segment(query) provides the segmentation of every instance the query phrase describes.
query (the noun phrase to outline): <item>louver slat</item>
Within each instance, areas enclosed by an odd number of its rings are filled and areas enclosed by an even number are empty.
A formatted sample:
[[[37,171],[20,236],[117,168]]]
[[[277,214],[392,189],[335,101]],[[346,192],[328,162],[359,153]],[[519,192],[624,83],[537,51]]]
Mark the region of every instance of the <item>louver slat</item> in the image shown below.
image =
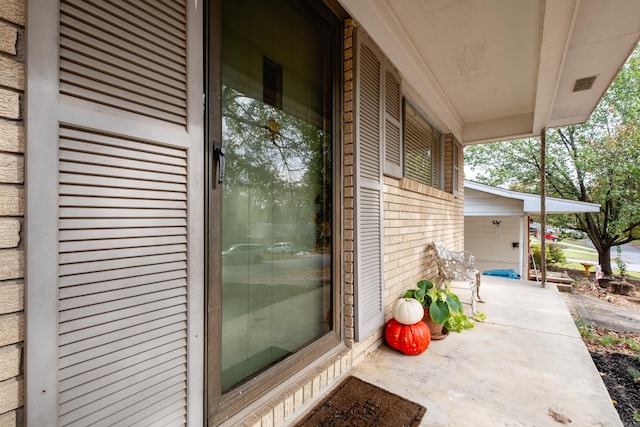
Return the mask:
[[[166,55],[170,53],[174,56],[181,57],[184,52],[184,34],[181,38],[180,33],[159,32],[147,22],[130,15],[124,14],[115,7],[104,1],[93,3],[89,1],[67,0],[70,3],[74,3],[73,8],[63,7],[62,10],[66,13],[72,14],[79,19],[91,22],[92,17],[97,16],[103,17],[103,19],[95,21],[94,26],[106,32],[117,34],[127,34],[136,44],[144,46],[148,49],[157,46],[162,46],[163,50],[160,54]],[[145,28],[145,32],[141,33],[131,30],[140,27]],[[130,8],[130,12],[136,12]],[[160,21],[155,23],[161,25]],[[146,41],[151,39],[151,43]]]
[[[67,388],[60,393],[60,401],[65,405],[64,409],[68,410],[73,409],[77,409],[78,402],[84,398],[88,400],[98,400],[94,398],[101,393],[109,394],[117,390],[122,389],[122,385],[118,383],[143,370],[137,365],[135,366],[128,366],[121,370],[114,371],[107,376],[90,378],[90,380],[82,384]],[[174,351],[164,355],[164,360],[154,359],[159,364],[152,366],[145,367],[147,372],[151,369],[157,372],[168,369],[172,369],[185,363],[183,359],[184,355],[184,351]]]
[[[83,182],[78,182],[74,173],[67,173],[63,171],[59,176],[61,183],[60,194],[71,194],[75,191],[77,192],[86,191],[79,194],[87,194],[86,189],[96,188],[96,191],[115,193],[124,197],[129,192],[139,190],[161,191],[165,193],[167,197],[174,199],[184,199],[184,193],[186,193],[186,187],[185,183],[169,183],[165,181],[151,181],[123,179],[119,177],[101,176],[93,176],[87,175],[83,176]],[[143,198],[146,196],[142,193],[133,193],[128,196],[132,198]],[[110,172],[113,169],[102,169]],[[89,193],[98,196],[101,194]],[[112,173],[118,173],[117,169]],[[67,191],[70,187],[73,190]]]
[[[172,395],[171,396],[169,391],[161,393],[167,396],[165,400],[150,406],[143,410],[131,411],[131,415],[127,416],[126,422],[134,425],[138,423],[142,423],[146,425],[161,425],[164,427],[181,426],[186,424],[186,412],[181,404],[184,397],[184,392],[177,392]],[[167,403],[175,400],[175,403]]]
[[[380,137],[380,63],[372,51],[367,46],[362,47],[360,74],[361,78],[360,87],[361,107],[359,111],[360,127],[360,140],[359,151],[360,159],[359,163],[360,171],[360,176],[376,182],[380,179],[379,145]]]
[[[435,188],[442,189],[443,187],[441,181],[441,171],[440,164],[442,164],[438,160],[442,158],[441,147],[442,135],[433,128],[432,137],[433,150],[432,163],[432,186]]]
[[[384,154],[385,158],[384,170],[386,174],[398,177],[402,177],[402,167],[401,124],[400,120],[401,114],[401,101],[400,78],[396,71],[392,70],[390,65],[386,63],[385,82],[385,128]]]
[[[425,121],[424,122],[408,104],[405,125],[405,156],[404,160],[405,176],[414,180],[430,186],[432,185],[432,154],[433,142],[432,138],[433,130]]]
[[[76,163],[82,161],[83,157],[79,157],[76,162],[67,162],[61,159],[59,167],[62,172],[71,172],[66,176],[70,178],[66,183],[70,184],[74,183],[81,184],[87,184],[88,180],[82,181],[77,179],[77,174],[85,174],[94,176],[116,177],[134,180],[150,181],[145,184],[134,182],[129,182],[129,186],[134,188],[138,185],[147,186],[144,188],[153,188],[153,181],[182,184],[186,184],[186,178],[181,175],[166,174],[159,172],[151,172],[144,170],[135,170],[115,167],[101,166],[90,163]],[[122,185],[127,185],[125,180]],[[67,153],[60,153],[63,156]],[[61,180],[64,177],[60,176]]]
[[[360,255],[362,259],[359,277],[359,286],[363,286],[363,299],[358,302],[362,306],[361,314],[366,320],[374,319],[382,309],[382,305],[381,282],[382,278],[380,256],[382,241],[380,232],[381,228],[380,219],[380,196],[379,191],[362,188],[360,191],[360,199],[361,203],[360,212],[360,232],[363,237],[361,244],[361,250]]]
[[[107,3],[67,0],[60,3],[60,90],[62,94],[171,123],[185,126],[187,114],[186,101],[186,40],[182,35],[186,34],[186,19],[177,19],[171,16],[180,10],[184,13],[184,7],[149,7],[139,2],[127,4],[126,11]],[[153,9],[154,17],[149,16],[148,9]],[[160,24],[171,21],[171,26]],[[165,25],[169,31],[161,32]]]
[[[140,275],[153,274],[163,271],[168,271],[182,269],[186,269],[186,262],[181,261],[179,262],[167,262],[160,264],[155,264],[138,266],[127,268],[118,268],[114,270],[110,270],[86,273],[60,277],[60,287],[71,286],[76,286],[82,284],[113,280],[127,278],[132,278]]]
[[[77,340],[60,346],[60,356],[64,357],[75,353],[89,347],[112,343],[121,339],[147,333],[152,330],[172,324],[178,324],[186,320],[184,313],[177,313],[179,314],[163,316],[156,319],[132,326],[120,329],[114,328],[105,333],[101,334],[100,336],[90,337],[85,340],[79,340],[77,334],[71,333],[66,336],[67,340]],[[106,325],[111,329],[113,325]]]
[[[59,191],[62,196],[82,196],[89,195],[95,197],[116,198],[123,198],[119,200],[135,199],[162,200],[175,200],[183,202],[187,200],[184,192],[158,191],[149,190],[145,191],[140,189],[122,188],[117,187],[115,181],[108,182],[107,177],[99,181],[102,184],[109,185],[106,187],[102,187],[82,185],[71,185],[63,184],[59,186]],[[61,175],[61,179],[65,179],[68,183],[68,179]]]
[[[127,248],[143,248],[149,246],[160,246],[186,243],[186,238],[182,232],[178,236],[167,234],[154,237],[122,239],[107,239],[80,241],[68,241],[60,244],[61,260],[66,252],[77,251],[78,254],[90,251],[98,251],[104,249],[113,249],[115,250]]]
[[[177,192],[146,190],[152,186],[140,183],[163,182],[158,188],[164,190],[166,181],[186,182],[186,157],[183,150],[168,149],[145,142],[97,134],[84,130],[61,127],[60,132],[60,172],[59,221],[60,232],[59,281],[60,290],[59,311],[60,422],[64,425],[96,425],[120,417],[133,406],[139,410],[156,404],[149,396],[174,388],[172,395],[182,395],[172,404],[184,407],[186,360],[186,283],[187,250],[186,241],[187,195],[185,186],[175,188]],[[126,400],[145,390],[138,406]],[[136,238],[131,230],[150,230],[146,237]],[[100,174],[118,176],[117,181],[101,179]],[[126,191],[108,185],[115,184],[126,187]],[[62,194],[71,188],[74,196]]]
[[[126,366],[132,366],[147,360],[156,358],[163,354],[179,349],[184,349],[185,343],[183,339],[185,333],[179,333],[163,337],[164,343],[158,343],[159,340],[152,340],[133,345],[120,351],[112,353],[106,356],[102,356],[94,360],[87,361],[83,363],[60,368],[60,374],[65,378],[71,378],[73,377],[80,378],[83,373],[88,377],[99,377],[118,370]],[[67,387],[73,387],[75,383],[70,381]]]
[[[184,365],[168,371],[162,371],[158,374],[153,370],[128,378],[128,383],[135,382],[134,386],[129,386],[120,391],[104,397],[96,401],[87,403],[78,410],[64,413],[65,405],[61,405],[60,421],[65,425],[74,426],[85,426],[110,425],[111,421],[98,422],[131,407],[140,408],[141,404],[145,405],[151,403],[136,401],[142,395],[152,395],[158,393],[178,390],[182,387],[180,383],[186,380]]]
[[[124,331],[134,331],[142,325],[154,325],[154,322],[160,319],[182,319],[184,316],[182,305],[175,305],[162,309],[158,309],[146,313],[138,314],[126,319],[122,319],[113,321],[108,324],[99,324],[93,327],[88,327],[61,334],[59,342],[61,354],[64,355],[68,352],[76,352],[87,346],[91,346],[92,339],[98,340],[100,343],[107,342],[109,334],[113,334],[115,339],[122,337],[130,336]],[[76,345],[82,346],[79,349]],[[138,332],[131,332],[135,334]]]

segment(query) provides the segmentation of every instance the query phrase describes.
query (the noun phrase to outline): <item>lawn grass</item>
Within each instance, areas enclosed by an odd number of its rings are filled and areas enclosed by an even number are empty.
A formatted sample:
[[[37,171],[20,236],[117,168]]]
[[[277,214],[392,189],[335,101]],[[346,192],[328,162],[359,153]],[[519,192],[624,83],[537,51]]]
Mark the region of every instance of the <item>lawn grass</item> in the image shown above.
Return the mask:
[[[593,263],[594,265],[598,265],[598,256],[597,251],[593,248],[585,246],[584,240],[578,240],[570,238],[565,238],[558,242],[547,241],[547,245],[555,243],[560,244],[562,250],[565,256],[565,258],[576,259]],[[584,271],[584,267],[579,262],[573,261],[565,261],[567,262],[552,265],[555,267],[566,269]],[[636,279],[640,279],[640,272],[631,272],[627,271],[625,276]],[[615,267],[615,260],[612,256],[612,271],[614,275],[619,275],[619,271]],[[531,235],[531,245],[539,244],[539,240]],[[640,240],[637,240],[630,243],[640,246]],[[595,272],[595,268],[591,268],[591,273]]]

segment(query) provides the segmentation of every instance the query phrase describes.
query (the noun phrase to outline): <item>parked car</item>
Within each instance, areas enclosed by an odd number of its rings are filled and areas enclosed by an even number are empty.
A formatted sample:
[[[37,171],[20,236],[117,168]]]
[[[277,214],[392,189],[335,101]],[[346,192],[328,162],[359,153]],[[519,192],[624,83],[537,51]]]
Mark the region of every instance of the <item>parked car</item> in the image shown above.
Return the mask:
[[[296,249],[294,244],[290,242],[278,242],[269,247],[266,251],[271,254],[292,254],[294,253]]]
[[[222,252],[222,258],[223,262],[239,264],[261,263],[264,253],[264,247],[259,244],[246,243],[244,244],[234,244],[228,249]]]
[[[545,239],[555,241],[553,242],[557,242],[559,239],[560,238],[556,235],[550,233],[546,233],[545,238]]]

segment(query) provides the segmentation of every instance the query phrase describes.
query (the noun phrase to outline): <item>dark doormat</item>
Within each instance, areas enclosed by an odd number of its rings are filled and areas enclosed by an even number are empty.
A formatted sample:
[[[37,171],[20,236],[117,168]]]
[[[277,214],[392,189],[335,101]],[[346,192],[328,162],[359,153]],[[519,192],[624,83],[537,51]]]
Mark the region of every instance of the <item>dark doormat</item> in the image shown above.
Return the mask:
[[[320,403],[301,421],[294,425],[298,427],[321,427],[356,426],[362,427],[379,426],[402,427],[417,426],[426,412],[426,408],[397,395],[354,377],[350,376],[337,386],[335,390]]]

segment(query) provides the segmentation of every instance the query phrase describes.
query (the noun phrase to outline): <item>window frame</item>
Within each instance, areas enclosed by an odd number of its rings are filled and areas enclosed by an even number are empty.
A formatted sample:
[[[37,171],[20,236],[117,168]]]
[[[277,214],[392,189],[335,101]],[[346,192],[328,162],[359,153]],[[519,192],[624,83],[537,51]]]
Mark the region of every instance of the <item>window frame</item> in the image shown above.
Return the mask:
[[[319,18],[323,18],[334,31],[334,39],[331,52],[324,52],[333,73],[330,90],[333,97],[332,106],[332,208],[332,309],[331,313],[333,325],[332,330],[286,359],[267,369],[246,382],[224,393],[221,389],[221,353],[216,347],[221,344],[221,316],[214,313],[206,321],[209,331],[205,348],[208,353],[205,357],[207,364],[205,380],[207,416],[210,425],[217,425],[240,413],[272,392],[288,385],[295,386],[295,381],[321,363],[345,349],[341,300],[341,286],[342,268],[340,262],[342,216],[341,212],[342,200],[341,182],[342,147],[341,140],[342,118],[343,34],[342,17],[335,14],[337,10],[319,0],[307,5]],[[220,1],[214,1],[209,7],[208,34],[210,47],[208,62],[213,69],[209,71],[208,99],[210,103],[208,114],[210,119],[208,140],[220,138],[221,129],[214,123],[221,118],[221,108],[216,103],[216,85],[221,85],[221,53],[219,23],[222,18]],[[209,279],[208,288],[214,288],[213,282],[221,270],[220,261],[212,261],[222,249],[210,243],[206,245],[209,250],[207,257]],[[207,296],[209,311],[221,310],[221,293],[210,289]],[[209,206],[214,208],[207,216],[215,215],[215,206],[221,202],[221,191],[218,187],[209,197]],[[210,230],[219,231],[214,221],[209,226]]]
[[[444,134],[435,127],[429,120],[424,113],[419,110],[415,104],[405,97],[402,98],[402,156],[403,160],[402,171],[402,176],[436,189],[444,190],[445,155]],[[412,119],[418,122],[419,125],[428,127],[431,133],[431,139],[429,143],[429,178],[423,178],[408,173],[408,166],[410,166],[410,157],[406,147],[408,147],[407,138],[414,134],[407,127],[410,122],[407,119],[408,109],[412,109]]]

